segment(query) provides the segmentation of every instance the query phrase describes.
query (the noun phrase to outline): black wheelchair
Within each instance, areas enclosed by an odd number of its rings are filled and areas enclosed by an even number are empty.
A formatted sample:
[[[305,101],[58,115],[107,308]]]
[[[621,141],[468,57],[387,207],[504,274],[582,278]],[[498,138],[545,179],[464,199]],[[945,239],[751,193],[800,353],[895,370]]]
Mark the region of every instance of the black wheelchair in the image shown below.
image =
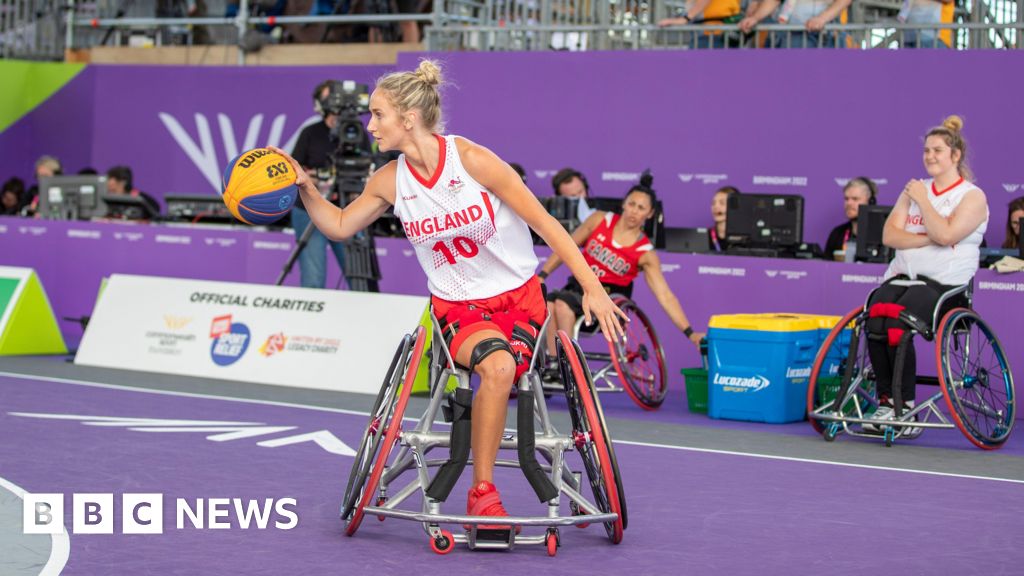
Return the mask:
[[[348,479],[340,511],[347,536],[354,535],[365,517],[399,518],[422,523],[433,551],[447,555],[455,543],[464,542],[472,549],[510,549],[517,544],[543,544],[552,557],[560,544],[559,526],[602,524],[611,543],[620,544],[628,521],[625,498],[617,462],[590,373],[577,343],[560,330],[557,340],[557,363],[569,410],[571,430],[560,434],[551,423],[545,401],[537,366],[543,366],[544,340],[539,338],[530,367],[517,383],[517,431],[505,433],[499,448],[518,451],[518,459],[498,459],[495,466],[521,469],[543,506],[543,513],[535,516],[483,517],[441,513],[441,508],[466,465],[470,465],[470,374],[456,365],[446,345],[438,321],[431,312],[433,336],[429,354],[426,350],[426,329],[422,326],[403,339],[392,361],[378,395]],[[402,420],[422,361],[429,362],[429,407],[411,428]],[[572,451],[578,452],[583,472],[572,470],[567,457]],[[542,534],[517,536],[518,527],[544,527]],[[451,426],[451,431],[436,431],[439,412]],[[449,453],[445,459],[430,458],[432,450],[445,447]],[[464,525],[465,533],[453,534],[444,524]],[[582,495],[584,483],[589,484],[593,498]],[[561,508],[563,494],[568,499],[567,516]],[[398,508],[409,500],[420,509]],[[408,472],[411,476],[402,486],[398,481]],[[453,391],[448,384],[452,376],[458,383]],[[391,458],[394,446],[400,447]]]
[[[807,397],[807,410],[810,423],[829,442],[841,434],[885,439],[886,447],[899,439],[914,439],[929,428],[958,428],[970,442],[982,449],[997,449],[1005,443],[1014,426],[1015,396],[1012,376],[1005,352],[994,332],[970,307],[973,297],[973,281],[941,294],[931,319],[924,321],[904,311],[898,317],[907,328],[897,347],[895,373],[900,375],[906,346],[913,346],[912,337],[918,335],[935,343],[937,377],[918,376],[917,383],[938,385],[940,390],[912,408],[902,409],[899,397],[900,382],[894,381],[895,419],[881,421],[870,418],[879,405],[874,372],[868,352],[866,322],[869,313],[867,305],[852,310],[833,328],[818,351],[812,368]],[[941,312],[958,300],[967,304]],[[939,408],[943,398],[947,411]]]

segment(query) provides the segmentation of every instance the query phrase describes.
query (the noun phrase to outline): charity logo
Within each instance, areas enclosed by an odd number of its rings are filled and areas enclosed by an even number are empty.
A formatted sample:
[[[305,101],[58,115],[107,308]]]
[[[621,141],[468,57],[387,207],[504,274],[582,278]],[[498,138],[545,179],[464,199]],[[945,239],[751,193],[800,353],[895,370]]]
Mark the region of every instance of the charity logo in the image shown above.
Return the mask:
[[[181,330],[188,326],[192,319],[191,317],[183,316],[179,316],[168,314],[163,315],[165,327],[170,330]]]
[[[220,366],[228,366],[238,361],[244,354],[247,349],[250,338],[250,330],[245,324],[232,321],[232,315],[214,317],[211,326],[210,336],[212,340],[211,349],[211,356],[214,363]]]
[[[264,343],[259,347],[259,353],[265,357],[269,357],[284,351],[288,338],[281,332],[270,335]]]

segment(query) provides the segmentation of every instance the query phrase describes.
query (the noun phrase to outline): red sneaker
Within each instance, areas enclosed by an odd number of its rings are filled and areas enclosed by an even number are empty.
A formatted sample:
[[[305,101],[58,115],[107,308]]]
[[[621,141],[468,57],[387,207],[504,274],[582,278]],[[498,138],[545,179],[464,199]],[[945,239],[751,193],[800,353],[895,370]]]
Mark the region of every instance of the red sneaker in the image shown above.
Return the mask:
[[[469,490],[467,501],[467,515],[476,516],[486,516],[505,517],[509,516],[502,504],[499,492],[491,482],[482,481]],[[508,525],[479,525],[477,529],[502,530],[507,530],[512,527]],[[515,526],[516,534],[520,534],[521,526]],[[465,529],[470,529],[470,525],[465,525]]]

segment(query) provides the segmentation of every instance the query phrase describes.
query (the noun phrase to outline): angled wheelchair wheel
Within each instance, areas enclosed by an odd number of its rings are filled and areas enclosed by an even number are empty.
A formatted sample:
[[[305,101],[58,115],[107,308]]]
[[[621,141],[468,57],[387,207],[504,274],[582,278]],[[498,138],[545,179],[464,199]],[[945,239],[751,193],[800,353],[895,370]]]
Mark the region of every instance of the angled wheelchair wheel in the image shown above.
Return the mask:
[[[957,308],[948,312],[940,323],[936,340],[937,369],[941,387],[955,424],[972,443],[983,449],[995,449],[1001,447],[1008,437],[1014,424],[1015,404],[1013,380],[1005,353],[999,341],[989,326],[974,311],[964,308]]]
[[[363,520],[365,507],[374,499],[391,451],[398,439],[404,414],[423,354],[426,334],[424,328],[420,325],[412,337],[406,336],[392,364],[394,370],[389,373],[390,378],[386,380],[383,388],[389,390],[382,395],[381,407],[373,413],[365,435],[371,439],[365,447],[361,445],[354,464],[345,498],[347,509],[343,509],[342,519],[346,521],[345,533],[348,537],[354,535]]]
[[[343,497],[340,515],[343,520],[349,521],[365,486],[365,482],[375,458],[385,431],[384,423],[388,422],[402,381],[404,364],[407,360],[408,353],[412,345],[412,336],[406,335],[396,351],[379,392],[370,412],[370,419],[365,431],[349,474],[346,489]]]
[[[807,394],[808,419],[814,429],[831,442],[842,426],[837,422],[815,419],[816,414],[860,418],[877,407],[877,394],[874,374],[869,357],[862,319],[863,307],[858,307],[846,314],[830,332],[817,352],[811,371]]]
[[[615,302],[630,320],[623,325],[626,334],[621,340],[609,343],[610,352],[614,366],[626,391],[637,405],[646,410],[656,410],[664,401],[667,390],[667,369],[663,351],[653,326],[648,317],[628,298],[616,297]]]
[[[563,331],[559,331],[557,341],[558,360],[572,423],[572,437],[583,462],[594,497],[594,504],[599,507],[601,513],[613,512],[619,515],[615,521],[604,523],[609,539],[616,544],[621,542],[628,520],[620,476],[612,445],[608,434],[589,370],[581,360],[583,356],[579,346]]]

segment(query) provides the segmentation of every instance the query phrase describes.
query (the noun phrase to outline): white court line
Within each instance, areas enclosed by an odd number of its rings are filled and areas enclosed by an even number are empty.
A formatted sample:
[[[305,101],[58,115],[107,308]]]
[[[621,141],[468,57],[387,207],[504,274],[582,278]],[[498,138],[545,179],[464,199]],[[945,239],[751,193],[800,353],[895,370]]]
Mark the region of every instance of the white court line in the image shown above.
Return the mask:
[[[807,463],[877,470],[890,471],[978,480],[985,480],[1024,484],[1024,480],[951,473],[862,464],[850,463],[795,457],[762,454],[715,449],[668,445],[662,444],[623,440],[614,440],[614,444],[623,444],[667,449],[711,453],[740,456]]]
[[[60,574],[68,561],[70,554],[70,540],[66,528],[62,525],[62,532],[58,534],[51,534],[52,540],[49,559],[39,573],[39,576],[56,576]],[[0,488],[4,488],[22,500],[24,499],[26,492],[23,488],[1,477],[0,478]]]
[[[284,407],[362,416],[370,416],[368,412],[256,399],[239,398],[209,394],[159,390],[93,382],[82,380],[32,375],[0,371],[0,377],[8,377],[56,383],[78,385],[124,391],[227,401]],[[723,450],[632,441],[614,440],[615,444],[624,444],[648,447],[720,454],[838,466],[939,476],[977,480],[984,480],[1024,484],[1024,480],[919,470],[904,468],[851,463]],[[418,421],[418,418],[406,417],[402,420]]]

